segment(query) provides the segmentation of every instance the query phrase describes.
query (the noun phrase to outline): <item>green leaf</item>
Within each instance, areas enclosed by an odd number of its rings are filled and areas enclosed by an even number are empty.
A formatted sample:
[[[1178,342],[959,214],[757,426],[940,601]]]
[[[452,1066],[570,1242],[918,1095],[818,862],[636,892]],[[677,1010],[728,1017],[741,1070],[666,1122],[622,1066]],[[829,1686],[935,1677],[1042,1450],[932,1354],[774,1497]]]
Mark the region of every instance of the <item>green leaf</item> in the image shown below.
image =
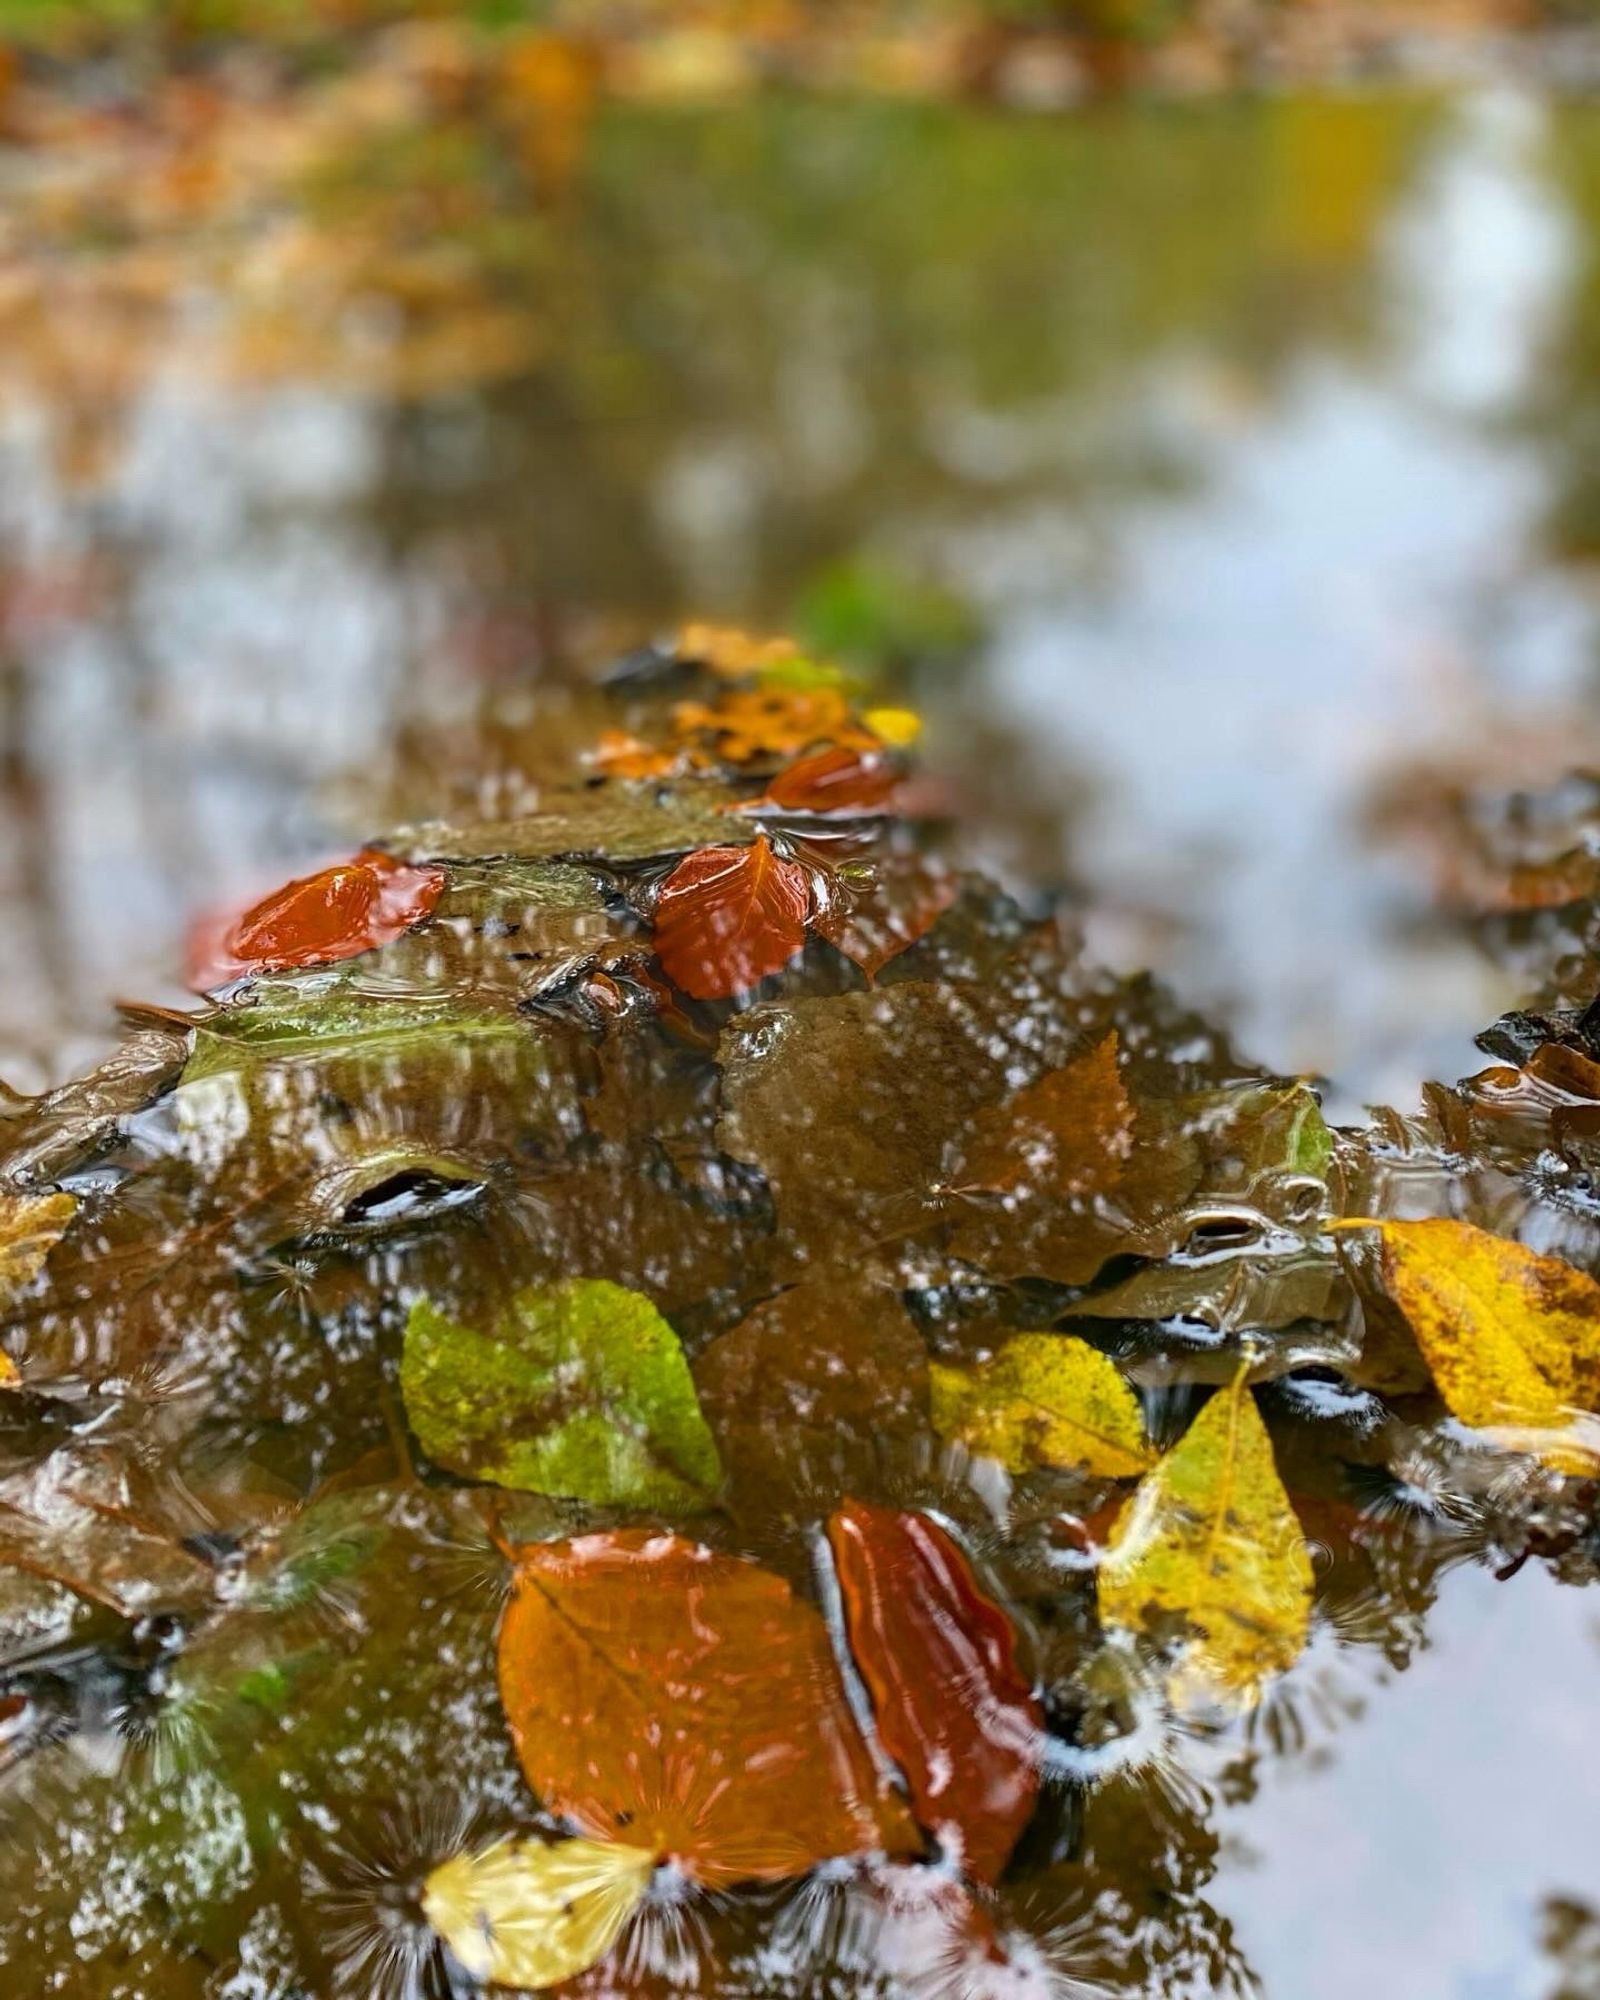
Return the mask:
[[[677,1336],[646,1297],[604,1280],[578,1279],[551,1286],[526,1288],[511,1298],[494,1329],[484,1334],[450,1321],[424,1298],[413,1307],[407,1327],[400,1379],[408,1418],[429,1457],[457,1472],[519,1490],[676,1514],[706,1506],[722,1481],[722,1467]]]

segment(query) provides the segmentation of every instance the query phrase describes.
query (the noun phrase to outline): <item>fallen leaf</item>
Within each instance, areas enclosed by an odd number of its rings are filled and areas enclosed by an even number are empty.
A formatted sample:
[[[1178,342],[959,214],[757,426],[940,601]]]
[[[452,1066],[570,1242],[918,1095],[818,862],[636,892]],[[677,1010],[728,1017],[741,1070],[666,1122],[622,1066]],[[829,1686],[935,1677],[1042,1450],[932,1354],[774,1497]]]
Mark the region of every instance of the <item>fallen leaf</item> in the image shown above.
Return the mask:
[[[421,1900],[424,1915],[469,1974],[499,1986],[540,1989],[560,1983],[596,1964],[610,1952],[647,1887],[653,1865],[650,1856],[637,1848],[579,1838],[560,1842],[503,1840],[481,1852],[456,1855],[434,1868],[424,1882]]]
[[[482,1334],[451,1321],[424,1298],[411,1307],[401,1361],[401,1387],[408,1419],[427,1456],[452,1470],[514,1489],[672,1513],[701,1511],[721,1484],[722,1469],[676,1334],[645,1296],[604,1280],[576,1279],[522,1290],[510,1299],[492,1330]]]
[[[1252,1704],[1268,1680],[1294,1665],[1307,1640],[1314,1575],[1305,1539],[1277,1471],[1270,1439],[1241,1372],[1231,1386],[1212,1397],[1181,1440],[1144,1479],[1117,1519],[1098,1578],[1099,1613],[1105,1625],[1139,1631],[1156,1618],[1178,1618],[1190,1634],[1173,1686],[1178,1699],[1218,1697]]]
[[[731,678],[756,676],[777,665],[782,665],[801,657],[799,645],[787,636],[756,637],[739,628],[717,626],[696,621],[682,628],[673,648],[679,659],[705,665],[716,673]]]
[[[976,1119],[963,1162],[963,1178],[975,1187],[1010,1194],[1021,1188],[1044,1199],[1072,1200],[1119,1184],[1133,1148],[1135,1112],[1119,1077],[1119,1036],[1112,1030],[1074,1062],[1054,1071]]]
[[[609,729],[602,732],[589,756],[596,769],[609,776],[632,780],[661,778],[673,775],[679,770],[681,760],[678,752],[655,747],[627,731]]]
[[[859,877],[854,869],[842,869],[829,879],[827,903],[813,917],[813,928],[874,981],[885,966],[924,937],[957,897],[956,876],[917,853],[892,851],[876,859]]]
[[[1107,1478],[1137,1477],[1151,1465],[1154,1455],[1146,1439],[1140,1402],[1111,1361],[1084,1341],[1052,1333],[1021,1333],[1008,1340],[991,1359],[970,1370],[932,1362],[929,1369],[932,1421],[940,1435],[961,1442],[977,1454],[998,1459],[1014,1474],[1037,1466],[1078,1467]]]
[[[872,752],[882,749],[882,740],[857,719],[848,695],[838,686],[769,681],[754,689],[728,689],[714,703],[684,702],[674,710],[673,727],[682,742],[703,744],[719,761],[746,766],[826,747]]]
[[[65,1191],[41,1195],[0,1191],[0,1306],[5,1305],[36,1278],[70,1224],[78,1206],[75,1197]]]
[[[924,1345],[897,1293],[885,1284],[864,1283],[849,1273],[812,1277],[755,1307],[739,1325],[711,1342],[694,1365],[701,1402],[735,1486],[752,1499],[769,1504],[773,1495],[843,1490],[877,1465],[884,1442],[913,1435],[926,1424],[929,1376]]]
[[[1043,1714],[1015,1660],[1015,1634],[1007,1615],[982,1591],[965,1556],[949,1535],[927,1516],[848,1501],[829,1519],[828,1535],[838,1571],[851,1650],[871,1695],[880,1740],[905,1775],[919,1820],[960,1856],[965,1873],[983,1883],[997,1879],[1032,1812],[1038,1786],[1037,1750]]]
[[[1576,1409],[1593,1410],[1600,1404],[1600,1284],[1569,1264],[1461,1221],[1430,1220],[1373,1223],[1381,1235],[1383,1286],[1407,1319],[1445,1404],[1462,1423],[1481,1430],[1560,1431]],[[1558,1469],[1594,1472],[1593,1455],[1553,1439],[1539,1453]]]
[[[845,1700],[823,1621],[779,1576],[663,1532],[632,1529],[519,1550],[514,1587],[498,1640],[500,1693],[523,1771],[547,1810],[568,1817],[586,1837],[635,1847],[709,1887],[800,1875],[821,1860],[878,1850],[914,1855],[921,1844],[904,1807],[882,1783]]]
[[[394,851],[418,860],[446,862],[514,857],[533,860],[592,857],[612,861],[638,861],[687,852],[708,843],[728,843],[738,825],[716,809],[727,802],[724,789],[681,784],[659,799],[650,786],[606,784],[573,789],[541,788],[541,809],[514,817],[456,824],[444,821],[423,822],[400,830],[385,843]]]
[[[764,833],[750,846],[714,846],[686,856],[661,886],[655,912],[655,945],[662,968],[680,989],[698,999],[720,998],[747,990],[788,963],[803,948],[810,900],[809,876],[803,867],[774,853]]]
[[[763,796],[743,807],[745,811],[769,810],[820,815],[874,813],[886,808],[901,779],[895,766],[880,754],[834,745],[805,756],[775,775]]]
[[[210,991],[251,974],[330,964],[366,953],[398,937],[431,913],[447,879],[440,868],[411,866],[378,851],[365,850],[351,861],[293,881],[233,919],[202,920],[189,942],[188,983],[198,991]]]

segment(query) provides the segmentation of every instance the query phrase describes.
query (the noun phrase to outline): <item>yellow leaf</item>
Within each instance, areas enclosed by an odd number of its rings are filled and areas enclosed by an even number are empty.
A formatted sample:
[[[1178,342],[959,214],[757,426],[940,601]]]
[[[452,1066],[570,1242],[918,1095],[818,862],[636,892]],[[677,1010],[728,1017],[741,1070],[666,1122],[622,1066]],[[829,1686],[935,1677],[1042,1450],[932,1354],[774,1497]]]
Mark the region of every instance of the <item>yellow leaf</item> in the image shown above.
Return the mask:
[[[422,1900],[424,1913],[463,1966],[474,1976],[497,1985],[537,1989],[555,1985],[582,1972],[607,1955],[642,1896],[655,1862],[647,1850],[579,1838],[555,1843],[505,1840],[482,1852],[455,1856],[436,1867],[426,1879]]]
[[[70,1223],[78,1205],[75,1198],[66,1192],[44,1195],[0,1193],[0,1306],[8,1301],[36,1277]]]
[[[1214,1395],[1181,1441],[1141,1483],[1116,1522],[1098,1584],[1099,1615],[1107,1626],[1137,1629],[1162,1616],[1182,1618],[1192,1636],[1174,1684],[1175,1696],[1254,1702],[1267,1680],[1291,1667],[1306,1643],[1313,1586],[1311,1556],[1277,1471],[1270,1440],[1241,1372],[1230,1388]]]
[[[1152,1463],[1153,1454],[1145,1438],[1139,1401],[1110,1360],[1084,1341],[1063,1334],[1037,1333],[1015,1335],[987,1362],[970,1371],[933,1362],[929,1369],[931,1415],[936,1430],[944,1437],[959,1440],[977,1454],[998,1459],[1015,1474],[1037,1465],[1082,1466],[1092,1473],[1113,1478],[1136,1477]]]
[[[882,741],[893,748],[907,748],[918,739],[922,730],[922,721],[919,715],[910,709],[893,707],[877,707],[866,711],[862,719],[869,730]]]
[[[1593,1409],[1600,1400],[1600,1284],[1570,1265],[1463,1222],[1434,1220],[1374,1223],[1383,1238],[1383,1285],[1408,1320],[1444,1403],[1463,1424],[1483,1430],[1556,1431],[1566,1427],[1575,1408]],[[1593,1453],[1551,1439],[1537,1454],[1560,1470],[1594,1472]]]

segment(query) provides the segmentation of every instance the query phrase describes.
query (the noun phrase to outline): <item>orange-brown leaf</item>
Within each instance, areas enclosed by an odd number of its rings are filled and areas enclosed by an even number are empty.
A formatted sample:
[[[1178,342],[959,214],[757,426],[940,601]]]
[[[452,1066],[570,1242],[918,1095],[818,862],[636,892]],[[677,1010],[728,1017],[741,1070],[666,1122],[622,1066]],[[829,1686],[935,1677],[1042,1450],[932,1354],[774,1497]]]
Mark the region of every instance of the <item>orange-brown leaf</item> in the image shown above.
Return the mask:
[[[379,851],[364,851],[350,861],[292,881],[234,918],[201,922],[190,937],[189,982],[199,991],[208,991],[250,974],[319,966],[357,956],[396,939],[432,912],[447,879],[440,867],[404,864]]]
[[[813,917],[813,928],[873,980],[886,965],[924,937],[954,900],[958,887],[954,876],[916,853],[890,853],[875,862],[870,880],[859,888],[842,879],[832,886],[829,905]]]
[[[764,808],[808,814],[869,813],[884,809],[899,784],[899,774],[892,763],[882,756],[834,744],[801,758],[774,777],[757,805]]]
[[[821,1616],[775,1574],[662,1531],[631,1529],[523,1549],[498,1643],[501,1696],[524,1773],[547,1809],[566,1816],[591,1838],[640,1847],[709,1886],[798,1875],[822,1860],[881,1848],[911,1854],[920,1844],[905,1808],[885,1787],[847,1706]]]
[[[960,1849],[966,1873],[986,1883],[997,1879],[1033,1809],[1039,1781],[1037,1755],[1042,1713],[1016,1661],[1012,1624],[980,1587],[965,1556],[946,1532],[926,1516],[849,1501],[832,1515],[827,1531],[838,1569],[851,1648],[873,1700],[880,1738],[906,1777],[918,1816],[928,1829]]]
[[[1134,1112],[1119,1075],[1119,1038],[1113,1029],[1084,1055],[1045,1076],[978,1120],[964,1163],[964,1175],[974,1186],[1006,1193],[1024,1187],[1040,1195],[1067,1200],[1117,1185],[1132,1150]]]
[[[687,855],[662,885],[655,914],[655,946],[662,967],[680,989],[698,999],[720,998],[744,991],[783,967],[804,945],[810,894],[809,876],[803,867],[776,854],[764,834],[749,846],[716,846]]]

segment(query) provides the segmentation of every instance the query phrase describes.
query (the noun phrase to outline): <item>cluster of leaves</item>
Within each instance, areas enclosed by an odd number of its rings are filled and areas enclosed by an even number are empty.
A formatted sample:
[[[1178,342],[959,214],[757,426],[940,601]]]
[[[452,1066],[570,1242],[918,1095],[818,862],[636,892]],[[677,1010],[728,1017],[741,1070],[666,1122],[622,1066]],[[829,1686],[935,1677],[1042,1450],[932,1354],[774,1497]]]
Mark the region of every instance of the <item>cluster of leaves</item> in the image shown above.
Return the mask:
[[[283,1992],[349,1978],[367,1937],[305,1886],[325,1878],[405,1910],[403,1976],[611,1992],[685,1983],[777,1992],[772,1897],[846,1896],[857,1915],[807,1945],[816,1978],[976,1992],[1022,1973],[1030,1894],[1103,1890],[1125,1986],[1181,1963],[1219,1988],[1244,1974],[1202,1892],[1210,1856],[1202,1805],[1133,1842],[1147,1747],[1181,1711],[1220,1726],[1284,1687],[1319,1623],[1405,1661],[1443,1568],[1471,1553],[1508,1570],[1532,1555],[1588,1575],[1600,1454],[1600,1218],[1591,1199],[1600,1063],[1558,1030],[1406,1119],[1332,1132],[1305,1082],[1260,1074],[1150,984],[1098,975],[1065,932],[955,864],[906,767],[907,717],[856,706],[845,678],[785,645],[697,627],[531,721],[517,816],[411,823],[197,936],[195,1012],[137,1011],[112,1062],[0,1123],[0,1286],[7,1362],[0,1425],[0,1744],[79,1854],[0,1919],[0,1946],[45,1969],[58,1905],[117,1859],[143,1887],[82,1949],[106,1996],[181,1945]],[[476,1816],[374,1835],[382,1868],[323,1852],[329,1817],[442,1791]],[[206,1823],[216,1864],[197,1902],[164,1887],[183,1822]],[[93,1839],[81,1830],[106,1797],[63,1746],[88,1737],[135,1781]],[[669,1979],[667,1939],[703,1923],[716,1943]],[[418,1718],[450,1709],[440,1741],[419,1759]]]

